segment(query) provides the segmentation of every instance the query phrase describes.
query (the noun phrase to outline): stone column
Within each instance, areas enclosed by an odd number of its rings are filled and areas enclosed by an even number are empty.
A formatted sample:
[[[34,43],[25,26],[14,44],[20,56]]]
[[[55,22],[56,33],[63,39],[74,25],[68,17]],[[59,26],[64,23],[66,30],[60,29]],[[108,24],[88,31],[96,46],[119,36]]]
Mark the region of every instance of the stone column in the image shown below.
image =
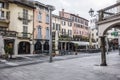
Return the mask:
[[[61,41],[61,50],[63,50],[63,43]]]
[[[100,39],[101,37],[101,66],[107,66],[106,59],[105,46],[105,36],[101,36]]]
[[[14,55],[18,55],[18,45],[19,47],[18,39],[16,37],[14,44]]]
[[[33,53],[34,49],[34,45],[31,40],[30,45],[30,53],[33,54],[34,52]]]
[[[66,50],[66,45],[67,47],[66,43],[66,41],[64,47],[65,45],[65,52]]]
[[[70,54],[70,43],[68,43],[68,54]]]
[[[41,41],[42,47],[42,55],[44,50],[44,45],[45,41]]]
[[[70,49],[70,43],[68,43],[68,52]]]

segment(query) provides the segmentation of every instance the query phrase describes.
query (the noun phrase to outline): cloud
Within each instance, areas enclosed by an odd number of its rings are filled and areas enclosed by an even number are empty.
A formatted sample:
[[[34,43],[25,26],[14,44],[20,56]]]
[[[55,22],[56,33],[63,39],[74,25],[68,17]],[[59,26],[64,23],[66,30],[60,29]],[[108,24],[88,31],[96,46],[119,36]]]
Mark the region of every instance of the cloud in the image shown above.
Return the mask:
[[[114,0],[37,0],[45,4],[49,4],[55,6],[56,7],[56,11],[55,9],[54,14],[58,14],[58,13],[63,7],[65,10],[65,11],[75,14],[79,14],[80,16],[85,18],[88,19],[89,17],[89,16],[88,12],[90,8],[92,8],[96,11],[98,11],[98,10],[113,4],[117,1]]]

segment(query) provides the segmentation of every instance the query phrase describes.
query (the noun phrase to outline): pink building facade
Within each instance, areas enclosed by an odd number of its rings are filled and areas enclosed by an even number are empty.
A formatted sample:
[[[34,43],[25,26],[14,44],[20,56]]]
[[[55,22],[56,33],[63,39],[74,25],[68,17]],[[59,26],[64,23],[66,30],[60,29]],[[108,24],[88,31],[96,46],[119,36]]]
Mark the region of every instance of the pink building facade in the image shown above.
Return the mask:
[[[73,31],[73,36],[80,36],[89,37],[89,31],[88,24],[88,20],[83,18],[78,15],[73,14],[65,12],[63,8],[62,11],[59,12],[60,17],[62,17],[67,18],[72,20],[73,22],[72,29],[73,27],[72,31],[73,29],[72,33]]]
[[[35,43],[34,48],[35,53],[44,53],[44,51],[47,51],[48,53],[49,49],[49,11],[47,6],[46,5],[36,1],[35,4],[36,9],[34,11],[34,45]]]

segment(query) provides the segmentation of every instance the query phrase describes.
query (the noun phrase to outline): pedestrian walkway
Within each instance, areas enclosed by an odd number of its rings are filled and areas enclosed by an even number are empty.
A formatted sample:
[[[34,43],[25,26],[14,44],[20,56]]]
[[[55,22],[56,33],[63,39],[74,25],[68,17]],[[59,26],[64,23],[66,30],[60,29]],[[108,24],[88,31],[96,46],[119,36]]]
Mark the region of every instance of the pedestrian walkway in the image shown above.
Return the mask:
[[[49,56],[37,54],[38,55],[22,55],[14,56],[15,58],[7,60],[2,60],[1,58],[0,63],[3,63],[1,64],[0,65],[0,69],[8,68],[15,67],[23,66],[28,65],[41,63],[45,62],[49,62]],[[71,55],[57,56],[53,57],[53,61],[58,61],[71,59],[83,57],[92,56],[100,54],[98,53],[91,54],[85,53],[80,53],[77,55]]]
[[[101,58],[100,54],[92,56],[85,56],[72,59],[61,60],[59,61],[55,61],[52,63],[44,62],[46,63],[31,65],[23,66],[10,68],[2,69],[0,71],[0,80],[120,80],[120,56],[119,56],[117,51],[113,51],[115,52],[109,52],[109,54],[107,56],[107,62],[108,66],[99,66],[101,62]],[[72,56],[71,54],[70,56]]]

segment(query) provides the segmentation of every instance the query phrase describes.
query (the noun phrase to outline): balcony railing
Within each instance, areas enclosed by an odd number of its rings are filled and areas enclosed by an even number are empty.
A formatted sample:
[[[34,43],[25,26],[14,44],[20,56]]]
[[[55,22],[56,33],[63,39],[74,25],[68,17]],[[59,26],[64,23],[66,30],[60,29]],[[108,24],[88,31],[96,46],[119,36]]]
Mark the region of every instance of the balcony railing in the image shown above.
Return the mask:
[[[3,22],[9,23],[10,21],[10,11],[7,10],[9,9],[1,8],[0,9],[0,21]]]
[[[32,35],[33,34],[29,33],[19,32],[17,35],[18,38],[27,39],[31,39]]]
[[[13,31],[0,30],[0,35],[8,37],[16,37],[17,36],[17,32]]]
[[[115,4],[105,8],[98,11],[99,15],[99,21],[102,21],[107,20],[111,18],[114,18],[120,16],[120,3],[117,3]]]
[[[33,17],[32,15],[28,14],[26,19],[25,17],[24,17],[22,12],[19,12],[18,15],[18,19],[21,20],[25,20],[32,21]]]

